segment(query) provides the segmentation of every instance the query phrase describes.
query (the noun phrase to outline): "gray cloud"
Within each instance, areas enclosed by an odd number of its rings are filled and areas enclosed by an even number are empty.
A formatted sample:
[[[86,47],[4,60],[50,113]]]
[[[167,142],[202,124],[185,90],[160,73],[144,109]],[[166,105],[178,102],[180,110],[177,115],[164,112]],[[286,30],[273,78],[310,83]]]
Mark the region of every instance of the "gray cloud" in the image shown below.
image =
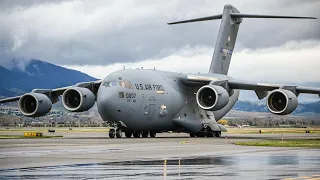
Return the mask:
[[[2,28],[0,32],[0,64],[4,64],[12,58],[35,58],[62,65],[88,64],[93,65],[106,65],[118,62],[135,62],[150,59],[165,57],[187,46],[193,47],[200,46],[214,47],[220,21],[213,21],[171,26],[166,25],[167,22],[184,19],[202,17],[222,13],[223,7],[226,2],[206,1],[149,1],[145,0],[137,1],[104,1],[40,1],[4,1],[0,2],[0,24]],[[244,19],[239,31],[236,50],[247,48],[251,49],[276,46],[292,40],[320,40],[320,25],[319,20],[281,20],[259,19]],[[260,1],[250,0],[240,1],[233,0],[228,2],[236,7],[243,13],[314,16],[320,18],[318,9],[320,1]]]

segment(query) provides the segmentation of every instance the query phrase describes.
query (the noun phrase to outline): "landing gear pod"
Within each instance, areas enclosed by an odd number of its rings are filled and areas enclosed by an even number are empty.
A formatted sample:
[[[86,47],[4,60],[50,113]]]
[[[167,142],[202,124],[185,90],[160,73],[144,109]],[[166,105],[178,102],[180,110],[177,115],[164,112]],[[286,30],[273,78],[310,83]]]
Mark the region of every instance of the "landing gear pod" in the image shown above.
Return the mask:
[[[75,112],[81,112],[89,110],[94,104],[95,102],[95,96],[89,89],[80,87],[73,87],[64,91],[62,98],[63,105],[68,111]]]
[[[297,108],[298,104],[297,96],[292,92],[287,90],[281,89],[276,89],[269,94],[267,98],[267,106],[270,112],[274,114],[281,115],[286,115],[291,113]]]
[[[25,93],[19,100],[19,109],[21,113],[25,116],[30,117],[38,117],[46,115],[51,109],[52,107],[52,103],[51,101],[46,95],[38,93]]]
[[[229,99],[229,95],[228,93],[223,87],[214,85],[206,85],[202,87],[197,91],[196,96],[197,103],[199,106],[201,108],[205,110],[213,111],[222,109],[224,107],[228,104]]]

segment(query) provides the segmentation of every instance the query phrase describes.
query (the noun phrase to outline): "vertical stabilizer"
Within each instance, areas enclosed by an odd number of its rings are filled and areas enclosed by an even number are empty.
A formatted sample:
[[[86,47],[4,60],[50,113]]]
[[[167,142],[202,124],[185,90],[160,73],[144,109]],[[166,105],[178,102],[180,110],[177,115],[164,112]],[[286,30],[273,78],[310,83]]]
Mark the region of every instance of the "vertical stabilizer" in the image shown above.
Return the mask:
[[[188,20],[169,23],[169,25],[174,24],[186,23],[204,21],[210,20],[221,19],[221,23],[213,55],[212,60],[209,71],[209,73],[227,74],[229,68],[230,62],[234,47],[238,31],[239,25],[243,19],[240,17],[236,17],[232,18],[231,15],[233,13],[240,13],[237,9],[231,5],[226,4],[224,7],[223,14]]]
[[[231,5],[226,5],[225,4],[224,9],[222,16],[221,23],[213,55],[209,71],[209,73],[214,73],[225,74],[225,76],[228,72],[230,63],[234,48],[238,31],[240,23],[242,22],[242,18],[233,18],[231,17],[231,13],[239,13],[239,12],[236,8]]]
[[[168,23],[169,25],[173,24],[177,24],[195,22],[212,20],[221,19],[221,23],[213,55],[209,71],[209,73],[217,73],[226,75],[228,72],[230,63],[234,48],[235,44],[240,23],[241,23],[243,18],[270,18],[275,19],[273,18],[288,19],[318,19],[314,17],[291,16],[269,15],[247,14],[242,14],[233,6],[228,4],[224,6],[223,14],[193,19]]]

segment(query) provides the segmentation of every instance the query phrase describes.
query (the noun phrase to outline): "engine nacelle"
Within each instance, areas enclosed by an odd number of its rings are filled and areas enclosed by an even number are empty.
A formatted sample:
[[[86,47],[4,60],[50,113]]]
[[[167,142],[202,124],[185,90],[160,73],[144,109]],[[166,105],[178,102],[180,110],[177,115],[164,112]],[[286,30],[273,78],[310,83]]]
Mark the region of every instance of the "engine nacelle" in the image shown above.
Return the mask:
[[[52,107],[52,103],[50,99],[46,95],[38,93],[25,93],[19,100],[19,109],[21,113],[25,116],[30,117],[38,117],[46,115],[51,109]]]
[[[81,112],[89,110],[94,104],[95,102],[95,98],[96,98],[92,91],[88,90],[90,89],[79,87],[73,87],[64,91],[62,98],[63,105],[68,111],[75,112]]]
[[[267,106],[270,112],[274,114],[281,115],[286,115],[291,113],[297,108],[298,104],[297,96],[292,92],[288,90],[281,89],[278,89],[274,90],[268,95],[267,100]]]
[[[202,87],[197,91],[196,96],[197,103],[199,106],[201,108],[205,110],[213,111],[222,109],[224,107],[228,104],[229,98],[229,94],[223,87],[214,85],[206,85]]]

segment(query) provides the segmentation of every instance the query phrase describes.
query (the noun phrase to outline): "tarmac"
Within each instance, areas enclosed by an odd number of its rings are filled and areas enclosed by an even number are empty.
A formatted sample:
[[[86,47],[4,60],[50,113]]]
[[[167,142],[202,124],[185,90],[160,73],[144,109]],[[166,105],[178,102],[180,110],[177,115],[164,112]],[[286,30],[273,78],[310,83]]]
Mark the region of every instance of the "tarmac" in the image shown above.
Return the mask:
[[[157,138],[129,138],[113,139],[107,138],[107,133],[84,133],[78,132],[74,133],[55,134],[65,136],[61,138],[21,139],[0,139],[0,179],[138,179],[232,179],[320,179],[320,149],[304,148],[274,147],[240,146],[234,144],[235,142],[262,139],[282,139],[282,134],[234,134],[224,135],[220,138],[190,138],[187,134],[181,133],[165,134],[157,134]],[[284,134],[284,139],[307,139],[320,138],[320,134]]]

